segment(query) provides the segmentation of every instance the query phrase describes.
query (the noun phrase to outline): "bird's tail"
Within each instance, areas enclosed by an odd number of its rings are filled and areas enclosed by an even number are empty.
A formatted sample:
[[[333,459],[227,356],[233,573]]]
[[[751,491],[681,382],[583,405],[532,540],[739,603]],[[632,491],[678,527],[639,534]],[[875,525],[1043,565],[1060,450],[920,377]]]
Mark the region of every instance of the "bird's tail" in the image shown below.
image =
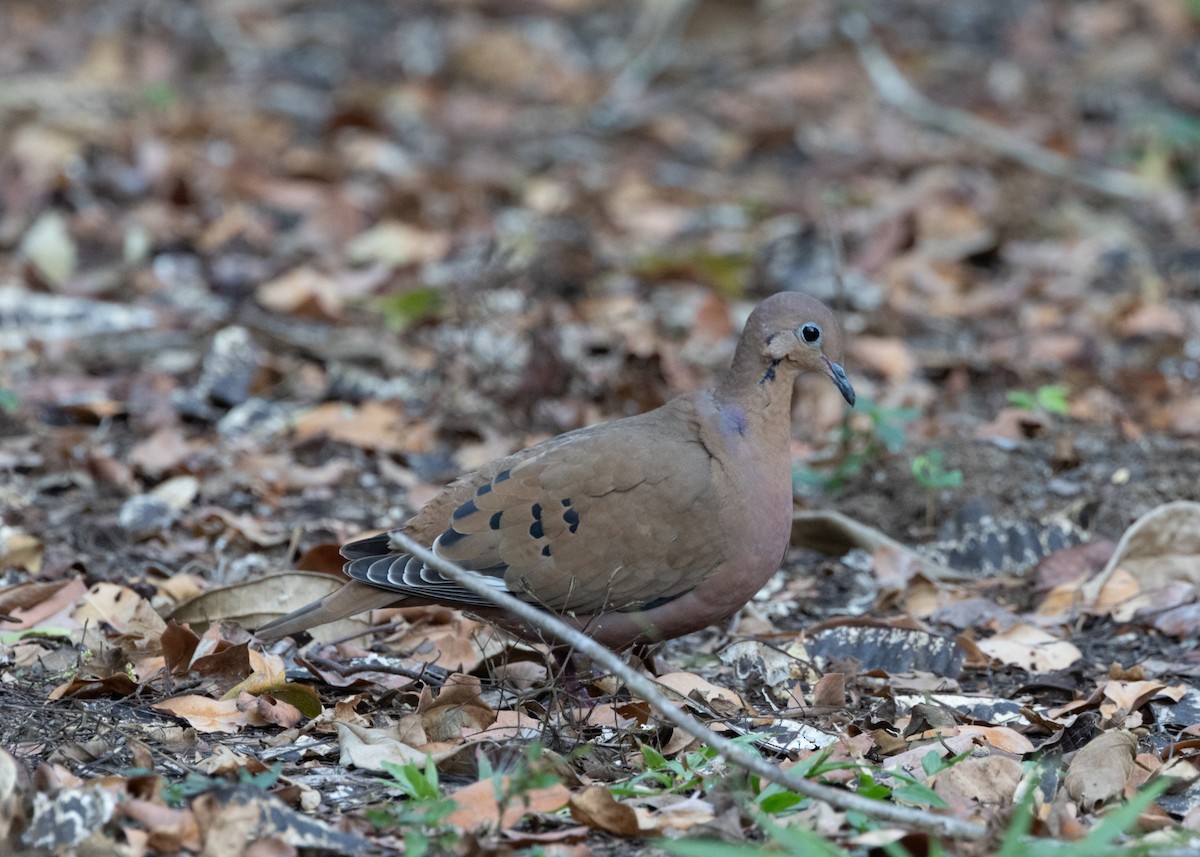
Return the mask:
[[[257,629],[256,635],[260,640],[268,641],[299,633],[320,625],[346,618],[355,614],[392,605],[404,600],[404,596],[394,591],[385,590],[354,580],[329,595],[270,622]]]

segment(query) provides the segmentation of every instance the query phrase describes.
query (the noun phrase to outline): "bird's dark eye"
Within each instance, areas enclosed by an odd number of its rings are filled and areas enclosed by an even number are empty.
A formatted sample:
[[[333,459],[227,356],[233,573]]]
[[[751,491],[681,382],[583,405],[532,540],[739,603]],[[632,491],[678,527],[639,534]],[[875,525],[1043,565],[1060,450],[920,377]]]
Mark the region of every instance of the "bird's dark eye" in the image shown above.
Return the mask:
[[[810,324],[812,323],[801,326],[800,333],[805,342],[812,344],[817,342],[821,336],[821,329],[815,324]]]

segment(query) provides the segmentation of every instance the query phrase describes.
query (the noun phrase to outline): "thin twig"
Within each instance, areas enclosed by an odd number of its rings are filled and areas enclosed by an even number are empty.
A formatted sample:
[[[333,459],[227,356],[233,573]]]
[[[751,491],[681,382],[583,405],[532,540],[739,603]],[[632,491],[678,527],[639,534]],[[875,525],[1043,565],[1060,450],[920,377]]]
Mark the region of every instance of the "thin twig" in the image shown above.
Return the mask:
[[[968,139],[1029,168],[1121,199],[1146,199],[1156,192],[1134,174],[1102,167],[1091,167],[1036,144],[1019,135],[967,113],[937,104],[918,91],[903,75],[872,34],[869,22],[863,14],[855,12],[843,17],[840,29],[852,42],[876,92],[882,100],[919,122],[947,133]]]
[[[338,662],[318,656],[308,655],[305,659],[318,668],[332,672],[343,677],[368,672],[396,675],[423,682],[434,687],[444,687],[447,670],[428,664],[422,664],[419,669],[410,667],[391,659],[376,656],[355,658],[345,662]]]
[[[951,817],[884,803],[807,780],[783,770],[731,740],[715,733],[677,707],[653,682],[629,668],[616,654],[553,615],[492,587],[457,565],[435,554],[398,530],[390,536],[401,548],[457,584],[483,597],[534,627],[563,642],[617,676],[663,718],[685,732],[715,749],[728,761],[766,780],[844,811],[858,811],[881,822],[924,831],[940,836],[979,840],[987,833],[984,827]]]

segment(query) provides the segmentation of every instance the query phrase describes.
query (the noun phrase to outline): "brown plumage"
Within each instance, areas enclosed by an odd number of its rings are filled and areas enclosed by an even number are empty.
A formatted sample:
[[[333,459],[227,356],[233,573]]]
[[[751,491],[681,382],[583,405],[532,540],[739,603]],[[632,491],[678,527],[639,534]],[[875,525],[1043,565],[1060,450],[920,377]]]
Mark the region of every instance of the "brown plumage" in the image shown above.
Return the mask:
[[[852,405],[855,394],[840,364],[843,344],[831,311],[810,296],[785,291],[762,302],[749,317],[730,368],[716,388],[683,395],[648,413],[570,432],[495,461],[451,483],[404,526],[409,535],[496,586],[556,613],[612,648],[681,636],[727,618],[743,606],[778,568],[788,545],[791,512],[790,421],[794,379],[805,371],[825,374]],[[529,637],[537,634],[481,598],[395,549],[386,534],[350,543],[342,550],[351,581],[338,592],[259,628],[258,636],[270,640],[378,607],[437,603],[460,607]]]

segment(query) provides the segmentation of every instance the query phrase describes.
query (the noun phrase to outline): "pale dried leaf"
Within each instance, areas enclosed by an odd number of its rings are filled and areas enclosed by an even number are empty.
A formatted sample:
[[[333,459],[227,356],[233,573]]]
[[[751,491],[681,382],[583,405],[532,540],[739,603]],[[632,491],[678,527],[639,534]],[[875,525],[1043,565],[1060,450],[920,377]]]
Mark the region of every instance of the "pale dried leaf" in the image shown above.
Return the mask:
[[[343,580],[331,575],[309,572],[290,571],[206,591],[181,603],[169,612],[167,618],[199,628],[232,619],[245,627],[254,628],[291,610],[326,596],[345,585]],[[352,618],[313,629],[313,636],[319,640],[328,640],[367,627],[366,623]]]
[[[996,660],[1021,667],[1032,672],[1046,672],[1067,667],[1082,658],[1082,653],[1070,642],[1058,639],[1042,630],[1026,624],[1021,624],[979,642],[979,649]]]
[[[164,700],[151,706],[156,710],[177,716],[185,720],[199,732],[236,733],[246,726],[263,726],[267,722],[255,708],[244,710],[239,708],[236,700],[217,700],[197,695],[185,695]]]
[[[1094,738],[1076,753],[1070,764],[1064,784],[1068,795],[1085,811],[1091,812],[1124,794],[1126,782],[1132,771],[1138,741],[1130,731],[1118,729],[1102,733]]]
[[[1005,755],[994,754],[981,757],[974,756],[963,760],[938,773],[933,781],[934,791],[947,802],[954,816],[982,821],[991,820],[1012,805],[1015,793],[1022,776],[1021,762]]]

